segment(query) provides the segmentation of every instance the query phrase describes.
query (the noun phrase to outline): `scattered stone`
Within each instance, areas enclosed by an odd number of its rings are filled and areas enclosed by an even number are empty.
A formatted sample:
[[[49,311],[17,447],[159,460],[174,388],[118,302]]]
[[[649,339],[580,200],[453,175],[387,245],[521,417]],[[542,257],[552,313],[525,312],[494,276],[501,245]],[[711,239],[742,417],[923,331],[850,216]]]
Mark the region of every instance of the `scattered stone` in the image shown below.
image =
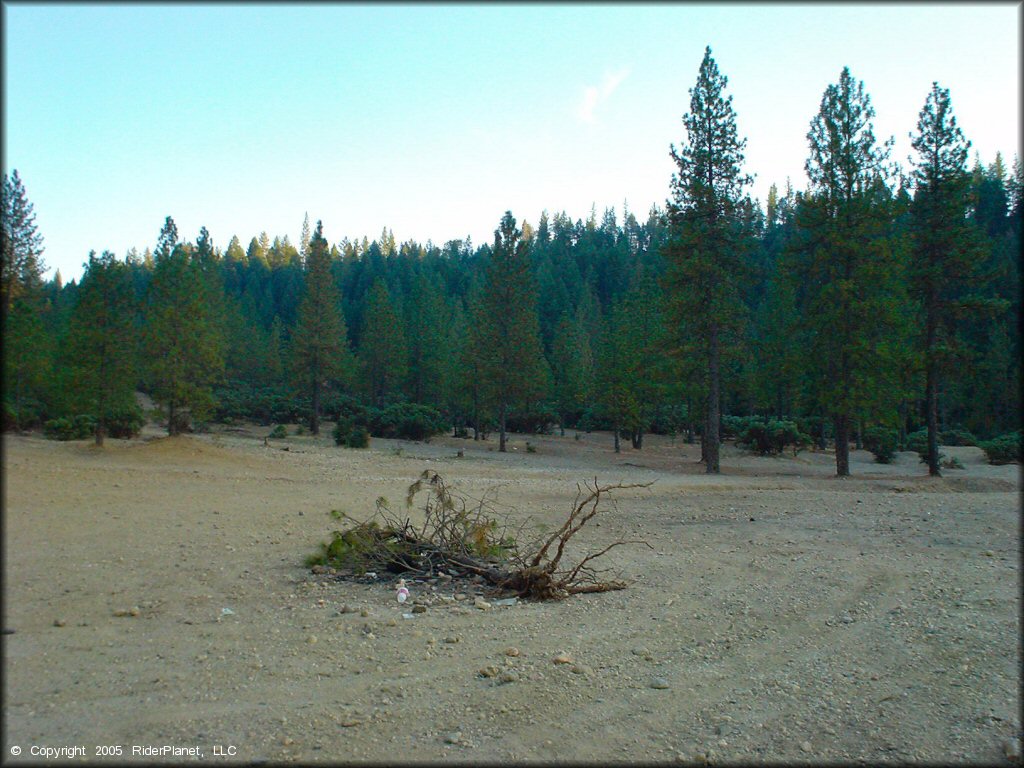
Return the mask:
[[[451,644],[460,643],[460,638],[456,636],[447,636],[444,640],[445,643]]]
[[[492,666],[487,666],[479,670],[478,674],[482,677],[489,678],[495,677],[499,675],[500,671],[496,666],[490,665]]]
[[[66,621],[62,619],[55,619],[53,623],[54,628],[55,627],[62,627],[66,626]]]
[[[363,617],[368,617],[370,614],[368,608],[364,608],[360,610],[360,616]]]
[[[847,614],[844,614],[840,619],[841,623],[848,624],[855,622],[853,618]]]
[[[490,603],[480,597],[476,597],[474,600],[474,607],[481,610],[490,610],[492,607]]]
[[[417,604],[412,607],[412,614],[424,613],[428,610],[425,605]]]
[[[521,654],[517,647],[508,647],[504,652],[505,655],[511,657],[517,657]]]
[[[513,606],[517,604],[518,598],[516,597],[509,597],[511,598],[506,598],[494,600],[492,604],[498,606]]]
[[[319,641],[316,635],[310,635],[307,639],[307,643],[310,644],[315,644]]]
[[[348,719],[350,720],[345,720],[340,723],[341,727],[346,728],[354,727],[362,724],[362,721],[354,719]]]
[[[1019,761],[1021,758],[1021,749],[1019,740],[1016,738],[1008,738],[1003,743],[1003,751],[1007,759],[1013,761]]]
[[[133,606],[129,611],[129,615],[133,617],[136,617],[140,615],[140,610],[138,606]]]
[[[668,689],[670,685],[669,681],[665,678],[661,677],[654,677],[650,682],[650,687],[656,689]]]
[[[994,551],[992,550],[987,550],[982,554],[987,557],[994,557],[995,555]]]
[[[561,652],[552,659],[553,663],[558,664],[568,664],[572,663],[572,658],[566,652]]]
[[[453,732],[445,735],[444,742],[447,744],[451,744],[456,745],[460,743],[462,736],[461,732]]]
[[[812,751],[812,746],[810,742],[805,740],[800,744],[800,748],[803,752],[808,753]]]
[[[641,647],[632,648],[631,652],[632,654],[643,658],[646,660],[653,660],[653,655],[650,650],[645,647]]]
[[[499,679],[501,683],[510,683],[515,682],[519,680],[519,675],[513,670],[507,670],[500,675]]]
[[[575,674],[583,675],[585,676],[590,674],[591,670],[588,666],[580,664],[575,664],[570,667],[570,671]]]
[[[467,599],[467,595],[464,593],[459,592],[454,595],[454,599],[457,601],[463,601]]]

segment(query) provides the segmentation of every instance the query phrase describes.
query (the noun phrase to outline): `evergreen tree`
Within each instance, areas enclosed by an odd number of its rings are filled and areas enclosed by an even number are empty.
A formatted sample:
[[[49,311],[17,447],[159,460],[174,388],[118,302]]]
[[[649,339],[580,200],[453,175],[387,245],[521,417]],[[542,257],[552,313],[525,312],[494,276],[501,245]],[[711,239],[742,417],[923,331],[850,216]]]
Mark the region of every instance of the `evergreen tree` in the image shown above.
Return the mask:
[[[211,411],[214,403],[212,387],[223,376],[224,362],[223,338],[206,289],[202,262],[191,245],[177,243],[177,229],[172,218],[167,216],[155,254],[155,266],[146,301],[143,344],[146,356],[148,381],[153,399],[168,410],[168,435],[178,434],[187,424],[186,414],[203,419]]]
[[[406,334],[409,358],[407,391],[412,402],[439,405],[442,400],[442,373],[447,353],[447,336],[444,325],[447,313],[443,297],[437,286],[423,273],[415,278],[409,299],[406,303]]]
[[[314,435],[319,435],[322,394],[330,379],[344,379],[349,376],[353,363],[348,344],[346,324],[340,310],[341,297],[332,277],[328,244],[322,233],[322,222],[318,221],[310,243],[310,253],[306,266],[303,296],[298,307],[297,320],[292,341],[293,368],[297,384],[310,393],[309,430]]]
[[[303,264],[305,263],[309,256],[310,242],[310,224],[308,215],[308,211],[304,217],[300,238],[300,246],[299,251]]]
[[[888,211],[885,181],[890,173],[887,162],[891,141],[880,147],[876,143],[871,122],[875,114],[862,82],[855,82],[848,68],[843,68],[838,84],[828,85],[808,134],[811,153],[805,165],[811,187],[802,200],[799,223],[805,239],[802,243],[803,318],[811,345],[808,358],[815,380],[818,403],[831,414],[834,427],[837,475],[849,476],[849,443],[855,418],[870,392],[870,378],[876,374],[879,361],[873,341],[892,320],[892,303],[887,292],[893,281],[893,262],[884,239]]]
[[[495,240],[490,262],[486,269],[479,315],[475,320],[473,332],[479,334],[476,346],[482,356],[483,378],[488,388],[488,400],[497,411],[499,423],[499,451],[506,451],[506,419],[512,409],[543,397],[547,383],[545,365],[540,340],[537,307],[537,291],[526,244],[522,240],[511,212],[507,211],[495,233]]]
[[[915,193],[911,210],[913,214],[914,253],[911,272],[913,287],[924,314],[923,352],[926,378],[925,409],[928,443],[927,460],[930,476],[940,476],[938,445],[938,413],[939,377],[952,360],[954,334],[953,320],[964,309],[960,300],[963,288],[976,276],[984,255],[976,230],[966,217],[970,202],[970,178],[965,167],[970,145],[957,125],[948,91],[934,83],[919,116],[916,135],[912,135],[912,144],[917,153],[913,174]]]
[[[373,285],[366,300],[366,307],[358,354],[361,365],[365,390],[371,402],[378,407],[383,407],[400,393],[408,372],[407,366],[408,352],[402,319],[396,310],[386,283],[382,278],[378,278]]]
[[[1,189],[0,214],[2,221],[0,248],[2,252],[2,264],[0,268],[0,290],[3,314],[1,319],[5,322],[15,298],[36,292],[41,286],[45,265],[42,260],[43,240],[37,229],[33,204],[29,201],[18,172],[14,170],[10,178],[4,175]]]
[[[553,393],[562,435],[566,424],[576,424],[590,400],[593,387],[593,355],[590,340],[580,317],[564,312],[556,327],[552,347],[551,366],[553,381]]]
[[[68,362],[73,401],[77,411],[92,414],[95,419],[95,443],[102,447],[112,416],[133,404],[135,380],[134,294],[126,264],[117,261],[112,253],[107,251],[98,257],[91,251],[79,288],[77,302],[72,312],[68,337]]]
[[[686,341],[678,346],[702,360],[705,370],[707,402],[702,444],[707,473],[719,473],[719,428],[721,401],[721,366],[723,347],[739,325],[742,309],[738,288],[746,270],[744,258],[746,248],[739,207],[744,188],[751,180],[741,172],[746,141],[738,137],[732,97],[723,95],[728,81],[720,72],[707,47],[695,87],[691,89],[690,112],[683,116],[688,141],[678,150],[672,145],[671,156],[678,168],[672,179],[672,198],[669,208],[673,237],[663,250],[669,266],[665,284],[675,333]]]

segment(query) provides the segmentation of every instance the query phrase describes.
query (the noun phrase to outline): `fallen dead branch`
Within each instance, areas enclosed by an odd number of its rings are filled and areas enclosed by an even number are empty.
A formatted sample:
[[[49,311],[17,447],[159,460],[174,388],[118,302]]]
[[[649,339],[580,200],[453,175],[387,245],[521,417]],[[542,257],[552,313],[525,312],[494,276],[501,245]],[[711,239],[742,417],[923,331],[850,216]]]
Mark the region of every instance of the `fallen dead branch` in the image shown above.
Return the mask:
[[[453,577],[477,577],[500,590],[509,591],[521,597],[544,600],[560,599],[573,594],[611,591],[626,588],[625,580],[603,580],[593,562],[621,544],[650,544],[643,540],[620,540],[586,556],[573,566],[565,567],[562,563],[568,543],[598,513],[600,504],[618,490],[649,487],[650,483],[601,485],[596,480],[579,485],[569,516],[555,532],[523,546],[525,524],[512,528],[510,510],[504,510],[486,493],[478,500],[452,489],[438,473],[427,470],[409,487],[405,502],[406,515],[395,513],[384,498],[377,499],[375,516],[368,522],[360,522],[340,512],[331,512],[335,519],[353,522],[345,531],[334,531],[331,542],[324,544],[321,552],[306,561],[311,566],[328,566],[353,575],[374,571],[430,576],[442,571]],[[424,494],[423,523],[417,527],[408,514],[420,494]]]

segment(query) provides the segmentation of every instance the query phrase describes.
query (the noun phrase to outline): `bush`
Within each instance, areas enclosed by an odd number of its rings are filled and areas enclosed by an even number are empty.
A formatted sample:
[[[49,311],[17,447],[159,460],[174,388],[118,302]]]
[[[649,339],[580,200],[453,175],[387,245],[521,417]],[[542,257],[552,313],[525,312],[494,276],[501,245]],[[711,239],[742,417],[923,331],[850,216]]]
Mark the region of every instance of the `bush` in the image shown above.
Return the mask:
[[[960,470],[964,469],[962,462],[956,457],[952,457],[942,461],[941,466],[946,469],[951,469]]]
[[[799,431],[795,423],[791,421],[781,421],[773,419],[764,421],[751,417],[743,431],[737,438],[737,444],[748,447],[762,455],[770,455],[782,453],[786,446],[792,446],[796,452],[810,443],[810,437]]]
[[[940,445],[949,446],[977,446],[977,439],[971,432],[961,429],[949,429],[940,432],[938,437]]]
[[[89,414],[80,414],[70,418],[58,418],[47,421],[44,425],[44,436],[49,439],[64,441],[86,439],[95,434],[95,419]]]
[[[721,417],[721,439],[741,438],[752,425],[766,423],[763,418],[755,416],[744,416],[726,415]]]
[[[357,426],[348,433],[344,443],[347,447],[360,449],[367,448],[370,442],[370,432],[363,426]]]
[[[688,414],[686,405],[660,405],[655,410],[649,429],[652,434],[674,436],[684,431],[687,423]]]
[[[899,448],[898,435],[896,429],[880,426],[875,426],[865,429],[863,436],[863,441],[865,448],[874,454],[876,463],[889,464],[895,456]]]
[[[287,428],[283,425],[279,424],[273,428],[267,437],[270,439],[283,439],[287,437]]]
[[[526,434],[551,434],[554,425],[559,423],[558,413],[548,405],[537,405],[527,410],[509,414],[506,420],[506,431]]]
[[[613,425],[609,418],[597,407],[592,407],[585,410],[577,422],[576,428],[588,433],[600,430],[609,430],[613,429]]]
[[[1018,430],[978,444],[985,453],[989,464],[998,465],[1020,462],[1022,458],[1022,449],[1021,434]]]
[[[111,438],[126,439],[138,436],[145,422],[145,417],[141,408],[136,403],[132,402],[119,407],[112,410],[106,420],[107,433]]]
[[[905,450],[913,451],[923,456],[927,456],[928,447],[927,432],[926,428],[907,435],[904,446]]]
[[[399,403],[387,407],[382,410],[369,410],[369,429],[372,436],[415,440],[428,440],[432,435],[447,431],[447,422],[438,410],[429,406],[419,404]]]

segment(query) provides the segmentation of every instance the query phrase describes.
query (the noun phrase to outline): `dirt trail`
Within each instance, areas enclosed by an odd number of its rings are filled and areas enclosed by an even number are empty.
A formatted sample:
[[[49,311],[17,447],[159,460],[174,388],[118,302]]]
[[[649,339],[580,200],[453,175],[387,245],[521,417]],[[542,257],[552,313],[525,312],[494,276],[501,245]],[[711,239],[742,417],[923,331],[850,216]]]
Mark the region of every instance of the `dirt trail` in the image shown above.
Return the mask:
[[[726,445],[721,477],[702,475],[698,447],[650,436],[643,450],[612,454],[608,435],[514,438],[508,455],[492,444],[443,438],[422,444],[374,439],[369,451],[338,450],[327,437],[294,436],[263,445],[264,428],[252,427],[178,438],[108,441],[106,448],[5,435],[4,628],[5,755],[13,764],[29,757],[30,746],[84,746],[91,761],[99,745],[146,746],[199,746],[209,761],[216,746],[236,748],[232,761],[661,761],[1004,761],[1019,742],[1020,466],[990,467],[977,448],[948,448],[966,467],[930,480],[912,453],[885,467],[854,451],[851,478],[836,480],[831,453],[757,459]],[[655,482],[651,488],[626,491],[572,542],[574,557],[622,538],[645,538],[654,548],[619,546],[605,559],[633,583],[626,591],[573,598],[561,603],[473,609],[473,589],[413,583],[413,598],[429,598],[428,610],[409,621],[385,585],[342,583],[312,575],[301,562],[332,530],[331,508],[366,517],[379,495],[400,504],[409,483],[428,466],[473,495],[498,487],[498,499],[547,527],[565,519],[578,481]],[[506,676],[482,677],[479,671],[492,666]],[[564,651],[573,663],[552,663]]]

